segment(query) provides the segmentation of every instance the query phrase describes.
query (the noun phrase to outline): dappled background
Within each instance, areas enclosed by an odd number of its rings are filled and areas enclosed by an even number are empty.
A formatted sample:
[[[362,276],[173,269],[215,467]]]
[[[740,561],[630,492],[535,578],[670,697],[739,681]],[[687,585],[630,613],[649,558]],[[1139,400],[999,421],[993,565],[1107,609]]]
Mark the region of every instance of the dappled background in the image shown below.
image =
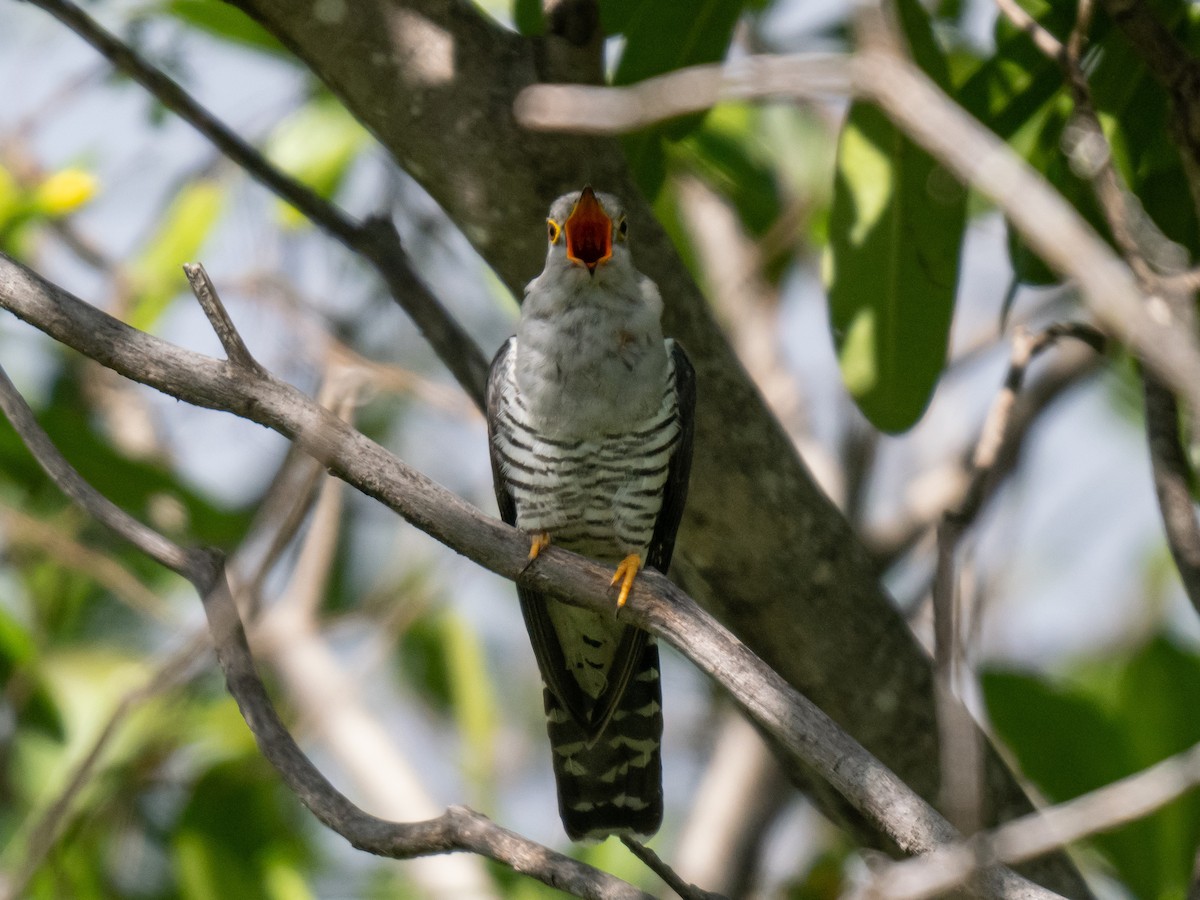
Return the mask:
[[[277,434],[230,416],[193,408],[118,378],[7,316],[0,317],[0,358],[64,454],[110,499],[179,540],[217,545],[233,554],[249,607],[263,610],[251,635],[271,687],[306,750],[339,787],[370,813],[414,819],[463,802],[529,837],[567,850],[556,814],[536,671],[511,584],[472,565],[362,496],[320,483]],[[191,588],[121,544],[65,502],[5,425],[0,443],[0,896],[152,898],[551,895],[552,891],[470,860],[408,864],[365,857],[321,829],[262,761],[203,644],[203,612]],[[322,398],[412,466],[494,514],[483,420],[368,268],[255,183],[41,10],[8,2],[0,10],[0,247],[87,301],[178,344],[216,356],[221,350],[179,271],[181,262],[203,261],[254,354],[272,373]],[[967,478],[963,464],[1008,364],[1003,328],[1080,317],[1077,298],[1015,248],[999,215],[972,195],[947,372],[917,426],[895,437],[874,430],[844,388],[821,280],[843,104],[723,105],[658,143],[628,142],[642,182],[750,372],[822,485],[857,527],[894,598],[927,641],[934,524]],[[1200,740],[1198,629],[1163,544],[1140,419],[1140,389],[1131,363],[1100,367],[1087,349],[1066,347],[1036,364],[1031,381],[1040,398],[1017,465],[970,538],[962,582],[968,660],[983,686],[965,685],[980,718],[991,721],[1046,797],[1063,800]],[[356,215],[392,214],[409,255],[439,298],[488,354],[514,329],[518,305],[442,212],[315,80],[264,33],[216,0],[93,3],[88,10],[164,67],[204,104],[278,164]],[[847,841],[783,783],[754,737],[706,680],[668,649],[664,665],[666,824],[652,846],[703,873],[707,804],[750,770],[741,889],[764,896],[834,896],[862,867]],[[1136,896],[1160,896],[1186,882],[1200,824],[1200,803],[1191,799],[1096,844],[1095,869],[1112,872]],[[847,47],[846,5],[783,1],[721,5],[714,57]],[[992,5],[950,0],[933,11],[955,77],[994,47]],[[655,885],[621,846],[614,843],[571,850],[634,881]],[[1020,138],[1031,157],[1058,141],[1053,100]],[[72,790],[71,776],[98,745],[84,784]],[[609,38],[608,61],[619,68],[626,39]],[[511,23],[509,3],[488,3],[489,14]]]

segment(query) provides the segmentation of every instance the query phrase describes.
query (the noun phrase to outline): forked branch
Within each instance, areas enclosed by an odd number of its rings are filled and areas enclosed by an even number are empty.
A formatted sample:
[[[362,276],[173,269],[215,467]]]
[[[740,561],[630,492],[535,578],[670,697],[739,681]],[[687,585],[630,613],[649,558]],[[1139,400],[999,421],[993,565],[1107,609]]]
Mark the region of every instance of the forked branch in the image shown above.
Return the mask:
[[[527,539],[517,531],[486,516],[411,468],[296,390],[265,373],[226,364],[130,328],[0,255],[0,305],[62,342],[133,379],[202,407],[227,410],[272,428],[296,442],[350,484],[386,504],[416,526],[489,569],[572,604],[596,610],[612,609],[608,568],[553,546],[527,569]],[[816,770],[904,853],[925,852],[957,836],[936,811],[665,577],[647,571],[635,586],[623,615],[669,641],[718,682],[797,760]],[[228,590],[220,557],[210,551],[184,551],[166,542],[155,556],[188,576],[202,595],[230,689],[240,700],[248,723],[264,743],[263,750],[306,804],[319,803],[315,813],[361,848],[385,850],[386,856],[472,848],[514,864],[508,849],[517,838],[469,811],[453,810],[433,821],[400,827],[365,815],[336,792],[299,752],[276,717],[256,675]],[[1009,897],[1049,894],[1006,869],[993,869],[982,877],[990,892]],[[145,527],[122,519],[117,527],[123,535]]]

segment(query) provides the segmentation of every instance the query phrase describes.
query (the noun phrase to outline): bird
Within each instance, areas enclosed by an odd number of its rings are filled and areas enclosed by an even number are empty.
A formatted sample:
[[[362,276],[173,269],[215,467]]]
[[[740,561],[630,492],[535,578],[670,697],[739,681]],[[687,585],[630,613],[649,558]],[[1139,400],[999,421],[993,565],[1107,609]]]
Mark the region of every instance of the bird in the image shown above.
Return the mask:
[[[519,602],[543,682],[543,697],[561,820],[571,840],[601,840],[609,836],[650,836],[660,828],[663,812],[661,740],[663,726],[658,647],[653,636],[618,616],[642,567],[667,573],[686,501],[692,454],[696,375],[682,346],[662,334],[663,301],[656,283],[634,268],[626,211],[617,197],[586,187],[555,199],[546,218],[547,252],[543,271],[527,285],[516,334],[499,348],[488,374],[486,408],[494,486],[501,519],[530,535],[530,564],[550,543],[617,567],[611,583],[618,586],[615,610],[598,612],[571,606],[518,584]]]

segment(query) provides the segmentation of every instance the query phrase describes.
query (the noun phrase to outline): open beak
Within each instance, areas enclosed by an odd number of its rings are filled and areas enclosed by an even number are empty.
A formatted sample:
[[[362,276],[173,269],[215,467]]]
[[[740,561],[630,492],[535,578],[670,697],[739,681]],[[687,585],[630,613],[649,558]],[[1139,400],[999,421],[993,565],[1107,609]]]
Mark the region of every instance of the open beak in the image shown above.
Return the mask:
[[[584,190],[564,225],[567,257],[573,263],[585,265],[592,274],[598,265],[608,261],[612,255],[612,221],[596,197],[592,188],[588,186]]]

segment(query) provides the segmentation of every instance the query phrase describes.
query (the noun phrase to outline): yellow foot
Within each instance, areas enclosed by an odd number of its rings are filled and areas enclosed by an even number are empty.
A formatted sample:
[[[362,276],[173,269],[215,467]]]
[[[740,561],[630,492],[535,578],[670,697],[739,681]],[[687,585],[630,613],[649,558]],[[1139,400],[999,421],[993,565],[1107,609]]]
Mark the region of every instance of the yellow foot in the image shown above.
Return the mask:
[[[537,558],[541,551],[547,547],[551,542],[551,538],[549,533],[544,531],[533,535],[529,555],[529,561],[531,562]]]
[[[614,585],[621,581],[621,587],[617,602],[618,610],[624,606],[635,579],[642,565],[642,560],[638,554],[632,552],[618,566],[610,584]]]

